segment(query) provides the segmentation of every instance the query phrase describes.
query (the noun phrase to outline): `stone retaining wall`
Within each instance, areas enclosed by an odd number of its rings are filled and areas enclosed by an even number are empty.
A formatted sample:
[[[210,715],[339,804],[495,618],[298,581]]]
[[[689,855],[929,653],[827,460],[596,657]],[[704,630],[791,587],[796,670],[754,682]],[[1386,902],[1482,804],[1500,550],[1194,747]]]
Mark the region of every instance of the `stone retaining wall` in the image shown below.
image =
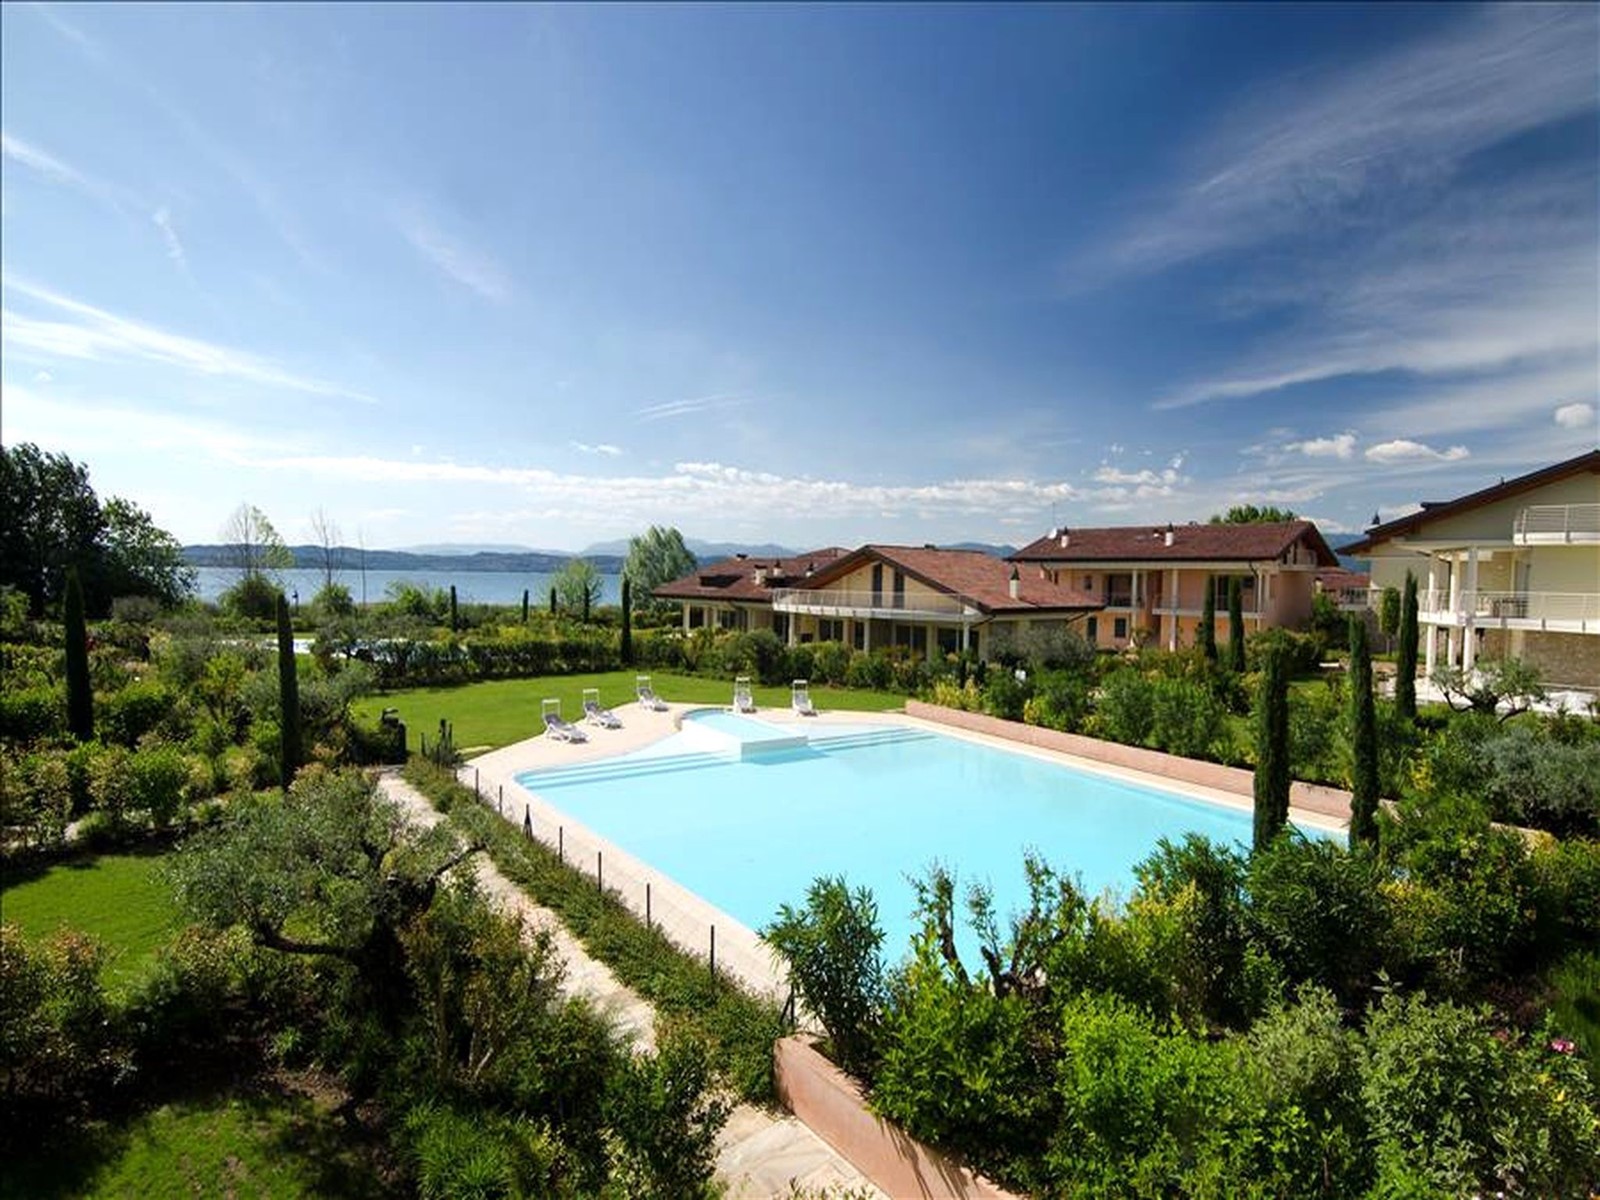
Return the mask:
[[[974,732],[1248,798],[1253,797],[1253,775],[1251,771],[1097,739],[908,699],[905,710],[909,716]],[[1291,807],[1348,822],[1350,814],[1350,794],[1345,790],[1296,781],[1291,790]]]

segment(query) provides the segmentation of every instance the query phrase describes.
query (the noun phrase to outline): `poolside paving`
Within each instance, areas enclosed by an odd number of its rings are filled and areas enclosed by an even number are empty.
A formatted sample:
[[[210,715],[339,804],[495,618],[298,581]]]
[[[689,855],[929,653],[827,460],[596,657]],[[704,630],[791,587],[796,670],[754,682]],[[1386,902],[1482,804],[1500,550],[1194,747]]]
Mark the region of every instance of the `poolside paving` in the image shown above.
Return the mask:
[[[795,1117],[745,1104],[736,1106],[718,1138],[717,1176],[729,1200],[785,1200],[795,1184],[812,1189],[841,1188],[869,1198],[884,1196],[858,1171]],[[644,1052],[655,1048],[655,1014],[650,1004],[618,979],[607,965],[591,957],[554,912],[534,902],[484,857],[474,860],[478,883],[501,910],[519,915],[530,929],[546,929],[566,967],[563,992],[586,999]],[[391,769],[379,773],[379,787],[414,823],[427,828],[443,819],[426,797]]]

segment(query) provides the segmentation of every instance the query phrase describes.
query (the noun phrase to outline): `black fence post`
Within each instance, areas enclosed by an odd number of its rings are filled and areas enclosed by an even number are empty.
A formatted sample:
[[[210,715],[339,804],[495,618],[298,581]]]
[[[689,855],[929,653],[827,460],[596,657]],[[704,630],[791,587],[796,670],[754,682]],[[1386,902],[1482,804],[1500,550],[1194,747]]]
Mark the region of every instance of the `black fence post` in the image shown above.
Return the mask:
[[[564,862],[564,827],[558,826],[558,861]]]
[[[532,840],[533,836],[533,827],[531,819],[531,810],[530,806],[525,804],[525,813],[523,827],[526,839]]]
[[[647,881],[645,887],[646,920],[647,930],[652,929],[652,915],[651,884]]]
[[[710,970],[714,978],[716,972],[716,934],[715,925],[710,925]]]
[[[597,891],[603,892],[603,852],[597,849]]]

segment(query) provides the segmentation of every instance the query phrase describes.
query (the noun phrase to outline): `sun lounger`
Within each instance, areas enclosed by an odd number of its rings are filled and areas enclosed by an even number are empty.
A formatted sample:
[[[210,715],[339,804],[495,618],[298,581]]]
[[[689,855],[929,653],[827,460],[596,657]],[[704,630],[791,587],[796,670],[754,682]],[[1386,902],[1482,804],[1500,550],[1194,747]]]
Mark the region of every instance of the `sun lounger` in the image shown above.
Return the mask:
[[[756,707],[752,693],[749,676],[738,676],[735,683],[733,706],[734,711],[741,713],[755,713]]]
[[[544,699],[542,703],[542,718],[546,736],[556,740],[571,742],[582,742],[587,740],[585,734],[576,726],[560,717],[560,699]]]
[[[809,696],[808,680],[804,679],[793,680],[792,691],[792,708],[796,715],[816,717],[818,713]]]
[[[583,690],[582,701],[585,718],[588,723],[609,729],[618,729],[622,727],[622,721],[609,710],[599,704],[599,693],[597,687]]]
[[[636,694],[638,701],[643,708],[654,711],[667,711],[668,707],[667,703],[654,692],[651,685],[651,677],[647,675],[637,675],[636,680]]]

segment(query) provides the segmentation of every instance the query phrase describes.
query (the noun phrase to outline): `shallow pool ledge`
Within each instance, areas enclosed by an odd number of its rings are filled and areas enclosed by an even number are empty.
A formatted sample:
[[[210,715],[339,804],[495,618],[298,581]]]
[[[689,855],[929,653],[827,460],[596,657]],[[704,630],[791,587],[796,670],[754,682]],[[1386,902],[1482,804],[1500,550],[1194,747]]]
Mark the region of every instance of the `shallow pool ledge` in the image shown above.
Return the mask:
[[[868,1110],[860,1086],[815,1049],[810,1038],[798,1035],[779,1039],[774,1046],[775,1085],[781,1103],[890,1197],[944,1198],[952,1200],[1018,1200],[1010,1193],[907,1134],[904,1130]]]
[[[908,699],[905,714],[930,722],[1143,773],[1250,799],[1253,795],[1253,773],[1246,770],[1022,723]],[[1297,781],[1291,787],[1291,809],[1331,819],[1347,825],[1351,814],[1349,791]]]

